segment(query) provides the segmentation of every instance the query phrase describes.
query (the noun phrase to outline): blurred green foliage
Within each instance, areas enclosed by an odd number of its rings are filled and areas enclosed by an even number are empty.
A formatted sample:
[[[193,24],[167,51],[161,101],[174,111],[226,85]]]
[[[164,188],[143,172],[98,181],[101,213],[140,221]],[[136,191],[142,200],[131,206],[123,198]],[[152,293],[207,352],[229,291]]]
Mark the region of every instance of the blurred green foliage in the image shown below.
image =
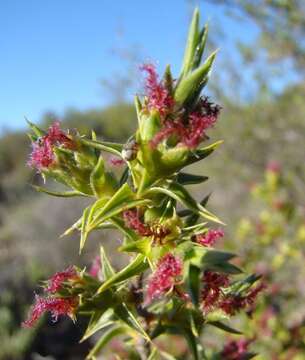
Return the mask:
[[[253,210],[252,214],[241,217],[232,237],[227,239],[226,244],[232,251],[241,250],[242,267],[247,271],[254,268],[264,276],[268,287],[259,307],[249,314],[252,319],[251,324],[243,318],[239,320],[239,329],[250,339],[254,339],[254,348],[259,354],[256,359],[284,359],[299,360],[305,358],[305,308],[302,300],[304,296],[304,275],[305,209],[302,203],[296,201],[293,195],[294,185],[292,173],[281,168],[276,163],[272,163],[267,168],[260,182],[251,185],[250,191],[252,196]]]

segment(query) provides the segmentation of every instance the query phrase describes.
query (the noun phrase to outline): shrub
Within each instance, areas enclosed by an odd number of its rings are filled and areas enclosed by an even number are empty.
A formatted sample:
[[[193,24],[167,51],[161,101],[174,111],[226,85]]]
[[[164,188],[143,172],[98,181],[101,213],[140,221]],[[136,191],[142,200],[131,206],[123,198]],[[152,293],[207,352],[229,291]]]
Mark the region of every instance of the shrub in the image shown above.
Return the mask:
[[[252,274],[244,279],[239,268],[231,262],[235,254],[214,250],[213,245],[223,235],[222,222],[206,208],[209,196],[204,196],[202,202],[197,202],[186,189],[187,185],[204,183],[208,177],[191,174],[183,171],[185,167],[203,160],[220,145],[219,141],[203,147],[203,142],[209,139],[207,134],[216,122],[221,108],[200,94],[207,83],[216,54],[212,53],[205,61],[201,62],[207,38],[207,27],[199,29],[199,14],[196,9],[191,25],[182,68],[179,78],[175,80],[168,65],[161,80],[152,64],[144,64],[141,69],[146,75],[145,96],[135,98],[138,122],[138,127],[134,135],[124,144],[99,141],[93,132],[91,140],[77,133],[63,131],[57,121],[46,131],[29,122],[33,132],[31,136],[33,149],[29,162],[44,178],[51,178],[69,188],[66,192],[57,192],[40,187],[36,189],[55,196],[65,197],[82,196],[92,200],[79,219],[64,234],[80,231],[80,253],[92,232],[113,228],[121,232],[123,240],[117,251],[130,253],[130,261],[126,266],[116,271],[110,262],[103,248],[90,271],[73,266],[55,274],[45,285],[43,295],[36,295],[36,301],[24,325],[30,327],[48,310],[56,321],[59,316],[66,315],[75,321],[78,315],[87,314],[90,318],[83,340],[102,330],[101,336],[87,358],[93,360],[111,339],[119,337],[124,345],[124,358],[173,358],[163,346],[158,346],[157,337],[166,334],[174,334],[184,338],[194,359],[202,359],[209,354],[201,344],[200,336],[209,325],[229,332],[238,333],[223,321],[245,309],[252,308],[256,297],[263,287],[262,283],[252,286],[260,277]],[[210,355],[215,359],[251,358],[252,354],[248,352],[248,341],[242,341],[228,344],[217,354]],[[115,156],[110,165],[104,158],[105,151]],[[122,166],[121,177],[113,170],[113,166]]]

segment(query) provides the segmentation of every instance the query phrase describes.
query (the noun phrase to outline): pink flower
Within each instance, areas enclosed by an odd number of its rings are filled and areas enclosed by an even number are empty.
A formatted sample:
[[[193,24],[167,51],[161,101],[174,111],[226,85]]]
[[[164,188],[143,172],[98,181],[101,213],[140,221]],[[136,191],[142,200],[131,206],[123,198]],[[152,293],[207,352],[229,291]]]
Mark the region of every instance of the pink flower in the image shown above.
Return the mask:
[[[29,159],[28,164],[31,167],[37,168],[39,170],[42,168],[49,168],[54,162],[55,158],[53,152],[52,147],[49,141],[44,141],[40,143],[36,142],[32,144],[32,152]]]
[[[172,108],[174,104],[174,100],[170,95],[168,91],[163,84],[163,83],[158,80],[158,76],[156,72],[155,66],[152,64],[143,64],[140,69],[147,73],[146,83],[145,85],[146,95],[148,99],[147,107],[149,111],[153,109],[158,111],[161,116],[165,116]]]
[[[58,291],[62,286],[65,281],[72,280],[78,278],[78,274],[73,266],[69,266],[68,268],[61,272],[58,272],[53,275],[48,281],[48,285],[45,291],[49,293],[54,293]]]
[[[48,311],[52,314],[53,321],[57,321],[59,315],[67,315],[73,317],[76,308],[78,303],[76,298],[55,298],[51,297],[43,298],[37,295],[35,297],[35,303],[32,307],[31,311],[30,311],[28,319],[22,323],[22,326],[27,327],[31,327],[35,325],[35,324],[44,313]]]
[[[184,126],[180,121],[175,121],[170,120],[166,121],[161,129],[154,137],[150,142],[150,144],[152,148],[156,148],[158,144],[164,140],[165,140],[174,135],[175,136],[179,139],[183,138],[186,131],[185,127]]]
[[[175,120],[168,120],[164,122],[163,127],[155,136],[151,141],[151,146],[155,147],[162,141],[167,139],[172,136],[176,136],[178,143],[182,144],[190,148],[196,148],[200,143],[200,142],[206,138],[206,130],[211,127],[216,123],[218,115],[220,111],[220,107],[209,102],[207,97],[200,100],[195,110],[191,112],[187,119],[181,117]]]
[[[212,230],[208,230],[205,234],[200,234],[196,236],[196,240],[200,245],[208,247],[211,246],[213,246],[216,241],[220,238],[224,236],[224,231],[221,229],[215,229],[217,230],[210,229]]]
[[[237,341],[233,340],[229,341],[225,346],[221,354],[223,360],[243,360],[248,350],[249,345],[251,342],[251,340],[241,339]]]
[[[28,161],[28,165],[39,170],[43,168],[49,168],[54,164],[55,160],[55,156],[53,150],[53,145],[57,146],[62,145],[69,149],[74,149],[75,145],[73,141],[60,129],[60,125],[58,121],[57,121],[52,124],[48,130],[47,134],[37,140],[36,142],[32,143],[32,152]]]
[[[73,148],[73,142],[67,136],[60,128],[60,123],[59,121],[55,121],[49,128],[46,136],[45,137],[52,145],[57,144],[63,144],[68,148],[72,146]]]
[[[96,256],[93,261],[89,271],[89,274],[94,277],[98,277],[101,267],[101,260],[100,256]]]
[[[136,209],[131,209],[123,212],[123,218],[125,222],[126,226],[134,230],[141,236],[151,236],[153,241],[153,245],[158,244],[162,244],[162,240],[168,235],[172,232],[167,228],[157,223],[150,225],[145,224],[141,221],[139,213]]]
[[[156,271],[152,275],[149,280],[147,290],[147,303],[154,299],[158,298],[168,291],[173,288],[173,287],[177,282],[177,277],[181,275],[183,267],[182,260],[176,257],[170,253],[168,253],[159,260]]]
[[[128,210],[123,213],[123,218],[125,222],[126,226],[136,231],[139,235],[144,236],[150,236],[153,234],[149,226],[145,225],[140,219],[139,212],[135,209],[131,209],[133,210]]]
[[[213,127],[217,120],[217,115],[212,115],[198,111],[190,114],[189,119],[189,126],[187,131],[182,139],[183,143],[190,148],[194,148],[198,146],[201,141],[206,137],[205,131],[209,128]]]

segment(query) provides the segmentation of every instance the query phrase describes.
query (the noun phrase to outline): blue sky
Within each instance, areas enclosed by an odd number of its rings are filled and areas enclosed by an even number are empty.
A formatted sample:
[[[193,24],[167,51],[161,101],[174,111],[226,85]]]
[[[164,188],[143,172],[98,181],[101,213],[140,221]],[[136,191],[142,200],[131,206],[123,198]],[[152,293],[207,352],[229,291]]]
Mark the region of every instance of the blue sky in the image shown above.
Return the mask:
[[[2,0],[0,4],[0,77],[1,81],[0,94],[0,129],[6,128],[13,129],[25,126],[24,115],[36,123],[47,109],[62,115],[65,109],[73,107],[78,109],[105,106],[109,100],[98,81],[103,78],[111,78],[114,73],[126,70],[126,63],[112,54],[111,49],[131,46],[138,48],[144,60],[155,60],[162,69],[166,63],[171,63],[176,72],[179,68],[192,6],[185,0],[126,1],[96,0],[26,0]],[[209,20],[211,27],[221,21],[228,32],[245,38],[253,35],[254,29],[243,32],[238,24],[228,20],[219,9],[200,1],[203,20]],[[218,44],[226,48],[227,44]]]

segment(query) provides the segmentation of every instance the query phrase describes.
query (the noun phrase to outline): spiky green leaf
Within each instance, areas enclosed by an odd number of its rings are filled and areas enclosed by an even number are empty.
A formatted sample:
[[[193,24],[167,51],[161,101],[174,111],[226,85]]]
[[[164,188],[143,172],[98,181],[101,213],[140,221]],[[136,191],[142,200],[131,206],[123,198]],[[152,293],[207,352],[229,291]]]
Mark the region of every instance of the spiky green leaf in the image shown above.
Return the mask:
[[[138,255],[134,260],[130,262],[127,266],[103,283],[98,290],[98,294],[99,294],[113,286],[138,274],[148,268],[148,264],[144,255]]]
[[[195,184],[199,184],[208,180],[208,178],[207,176],[203,176],[180,172],[177,176],[177,182],[182,185],[188,185]]]
[[[125,326],[119,325],[115,325],[109,329],[103,334],[89,353],[86,358],[86,360],[92,360],[96,359],[96,357],[103,349],[113,338],[117,336],[128,332],[128,330]]]

